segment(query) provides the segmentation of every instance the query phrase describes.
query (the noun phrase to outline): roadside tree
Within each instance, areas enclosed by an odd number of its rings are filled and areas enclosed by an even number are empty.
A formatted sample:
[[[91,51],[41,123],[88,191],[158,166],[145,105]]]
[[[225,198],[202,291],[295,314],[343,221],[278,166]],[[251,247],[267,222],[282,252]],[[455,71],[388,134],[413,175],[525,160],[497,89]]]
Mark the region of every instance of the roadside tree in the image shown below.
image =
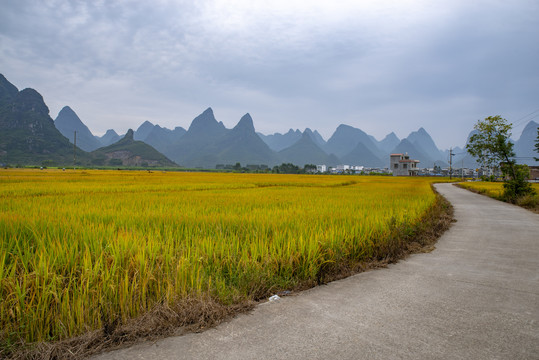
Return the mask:
[[[500,168],[504,177],[504,197],[507,201],[516,202],[519,197],[534,193],[532,186],[526,181],[529,174],[529,168],[525,165],[518,165],[514,159],[515,155],[513,148],[513,144],[510,140],[512,124],[507,122],[507,120],[498,115],[496,116],[490,116],[477,122],[474,127],[478,132],[471,137],[466,147],[467,151],[479,161],[483,166],[494,168]]]

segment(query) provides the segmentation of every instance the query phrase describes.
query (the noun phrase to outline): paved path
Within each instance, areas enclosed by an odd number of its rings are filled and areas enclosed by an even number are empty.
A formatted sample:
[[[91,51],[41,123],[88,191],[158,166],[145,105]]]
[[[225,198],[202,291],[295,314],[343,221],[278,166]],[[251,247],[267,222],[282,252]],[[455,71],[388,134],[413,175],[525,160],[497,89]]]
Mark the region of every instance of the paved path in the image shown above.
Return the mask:
[[[436,187],[454,205],[457,222],[437,243],[437,249],[428,254],[417,254],[388,268],[364,273],[273,302],[262,303],[252,313],[241,315],[229,322],[202,333],[170,338],[102,355],[94,359],[329,359],[539,359],[539,215],[445,184]]]

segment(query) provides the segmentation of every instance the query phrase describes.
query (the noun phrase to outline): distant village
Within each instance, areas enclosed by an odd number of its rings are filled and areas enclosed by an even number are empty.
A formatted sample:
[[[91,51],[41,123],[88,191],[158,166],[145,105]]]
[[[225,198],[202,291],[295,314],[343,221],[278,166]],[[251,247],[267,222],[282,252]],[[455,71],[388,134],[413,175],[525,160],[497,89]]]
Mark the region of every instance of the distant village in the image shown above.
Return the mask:
[[[484,176],[500,175],[495,170],[487,168],[472,169],[464,168],[445,167],[435,166],[431,168],[423,167],[422,169],[419,165],[419,160],[411,159],[409,154],[390,154],[390,168],[372,168],[363,166],[342,164],[335,167],[328,167],[325,165],[316,165],[316,173],[347,174],[368,174],[373,173],[397,176],[438,176],[445,177],[452,176],[456,177],[477,178]]]
[[[329,174],[352,175],[372,175],[370,174],[393,176],[432,176],[480,179],[486,177],[500,177],[502,172],[498,169],[488,168],[485,167],[472,169],[464,167],[447,167],[435,166],[428,168],[419,166],[420,161],[411,158],[408,154],[397,153],[390,155],[390,166],[385,168],[375,167],[369,167],[358,165],[341,164],[334,167],[323,164],[311,165],[306,165],[303,169],[293,164],[284,164],[271,168],[266,165],[247,165],[243,167],[238,163],[234,165],[228,165],[220,164],[216,166],[216,170],[230,170],[256,172],[293,173]],[[539,181],[539,166],[530,166],[530,180],[535,181]]]

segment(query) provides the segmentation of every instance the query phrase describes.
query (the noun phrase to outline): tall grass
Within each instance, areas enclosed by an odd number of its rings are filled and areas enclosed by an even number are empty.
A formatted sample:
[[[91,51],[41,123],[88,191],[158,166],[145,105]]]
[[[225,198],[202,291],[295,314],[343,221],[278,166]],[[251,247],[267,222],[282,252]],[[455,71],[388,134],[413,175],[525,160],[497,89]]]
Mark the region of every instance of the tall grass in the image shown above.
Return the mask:
[[[251,299],[258,299],[273,292],[315,282],[325,264],[361,261],[381,256],[396,227],[412,228],[435,202],[429,179],[412,178],[178,173],[111,171],[34,171],[4,170],[0,175],[0,351],[22,341],[30,343],[63,339],[139,316],[159,303],[172,303],[186,297],[208,296],[223,304],[232,304]]]

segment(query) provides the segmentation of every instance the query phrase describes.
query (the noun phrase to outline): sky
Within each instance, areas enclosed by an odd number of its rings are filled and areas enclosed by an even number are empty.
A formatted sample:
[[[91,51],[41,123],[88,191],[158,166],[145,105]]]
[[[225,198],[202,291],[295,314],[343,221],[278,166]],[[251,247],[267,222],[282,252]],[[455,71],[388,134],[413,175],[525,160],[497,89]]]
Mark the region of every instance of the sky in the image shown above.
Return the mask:
[[[63,106],[70,106],[95,135],[102,135],[110,127],[121,133],[146,121],[168,128],[181,126],[187,129],[195,117],[211,106],[217,119],[231,129],[245,113],[250,113],[257,131],[267,134],[309,127],[328,139],[339,124],[347,124],[361,129],[380,140],[393,130],[400,139],[423,126],[441,149],[462,146],[477,120],[493,115],[500,115],[516,125],[513,132],[516,139],[527,122],[539,118],[539,4],[536,0],[438,0],[334,0],[273,0],[269,1],[243,0],[169,0],[133,1],[3,0],[0,13],[0,72],[19,89],[30,87],[41,92],[54,120]]]

